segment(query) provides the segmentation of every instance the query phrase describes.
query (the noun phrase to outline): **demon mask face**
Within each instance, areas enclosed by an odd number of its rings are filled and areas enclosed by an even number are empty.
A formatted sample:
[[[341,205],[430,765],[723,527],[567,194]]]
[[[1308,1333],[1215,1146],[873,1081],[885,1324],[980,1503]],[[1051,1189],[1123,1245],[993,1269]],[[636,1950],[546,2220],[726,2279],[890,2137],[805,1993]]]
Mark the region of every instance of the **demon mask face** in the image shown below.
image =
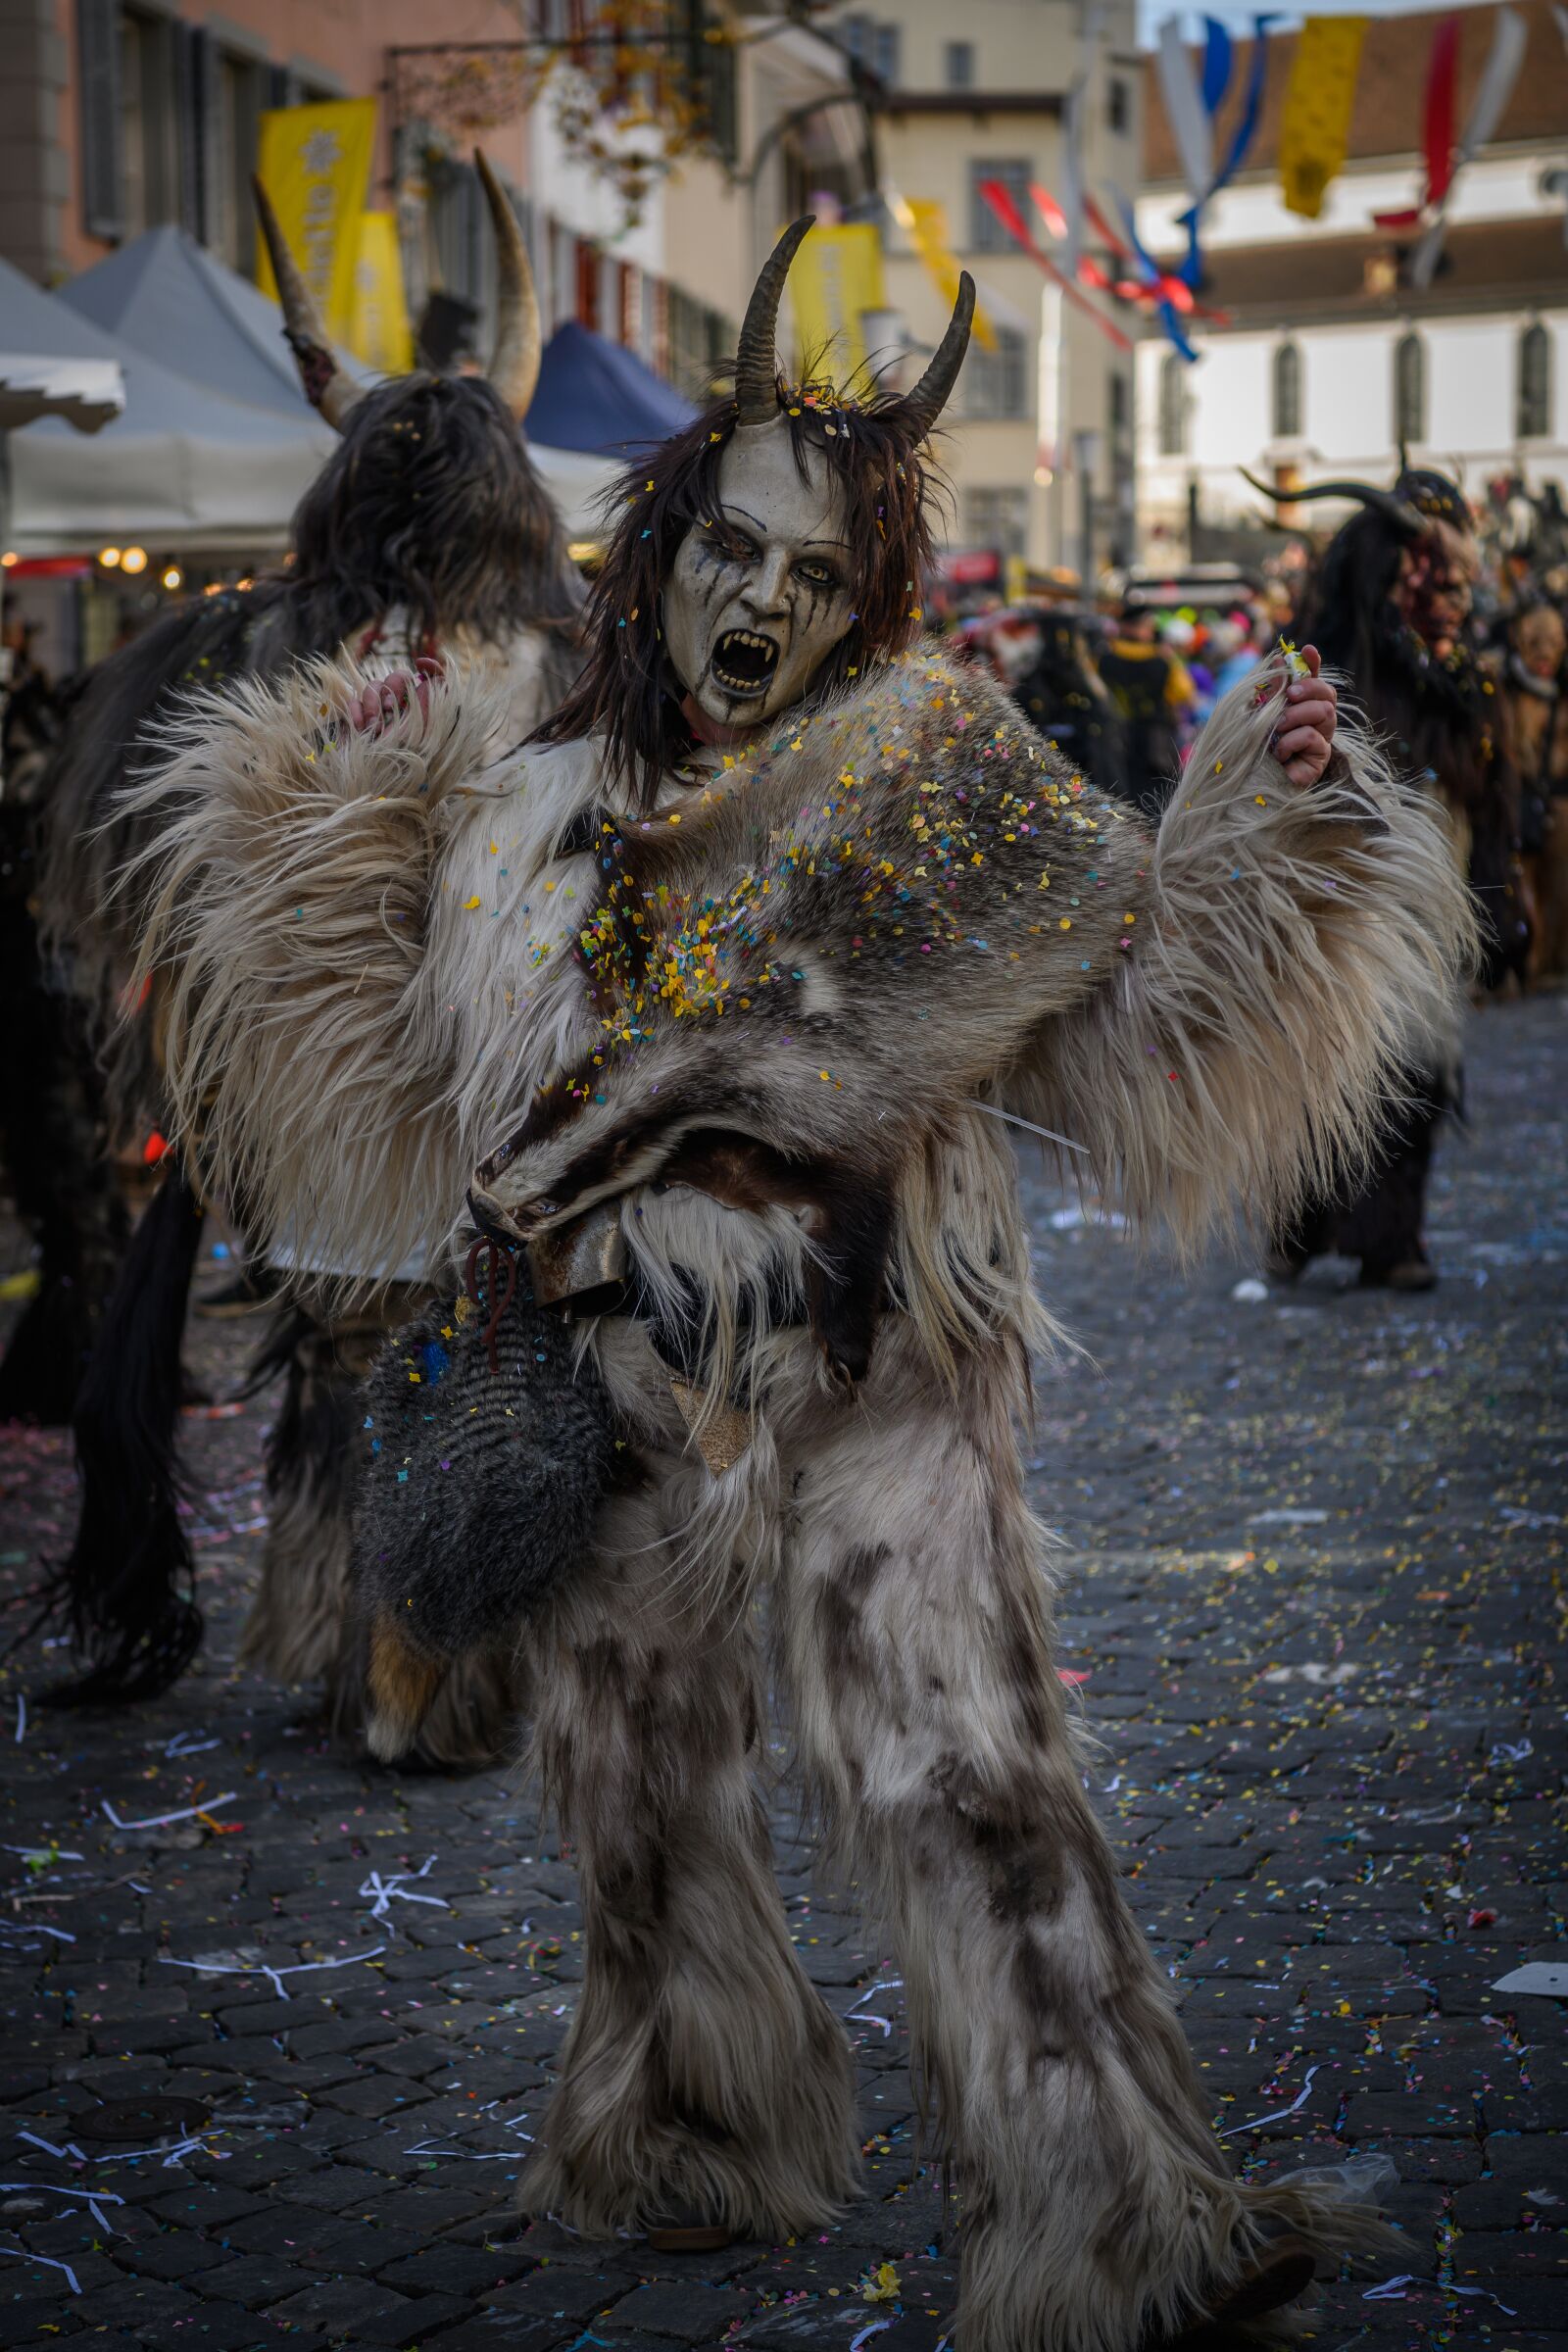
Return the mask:
[[[798,463],[790,432],[782,420],[736,432],[719,463],[715,517],[694,525],[681,545],[662,602],[666,649],[677,676],[705,716],[728,727],[752,727],[804,697],[820,665],[851,627],[856,558],[849,544],[844,497],[822,452],[807,443]]]
[[[692,523],[678,549],[660,600],[664,652],[677,679],[704,717],[723,727],[748,729],[763,723],[808,694],[822,665],[851,629],[867,551],[854,548],[842,475],[823,443],[791,432],[775,350],[776,318],[791,260],[812,222],[806,217],[784,233],[754,288],[736,354],[736,424],[719,460],[712,510]],[[917,385],[880,416],[911,453],[928,437],[953,388],[967,343],[975,295],[965,274],[948,330]]]

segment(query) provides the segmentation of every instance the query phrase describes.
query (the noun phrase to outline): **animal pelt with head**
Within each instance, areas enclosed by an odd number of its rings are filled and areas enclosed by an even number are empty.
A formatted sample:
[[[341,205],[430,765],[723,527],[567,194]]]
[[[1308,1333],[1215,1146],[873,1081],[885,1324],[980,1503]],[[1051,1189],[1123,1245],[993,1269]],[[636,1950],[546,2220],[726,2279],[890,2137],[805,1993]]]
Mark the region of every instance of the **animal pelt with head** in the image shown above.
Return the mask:
[[[571,1325],[519,1291],[474,1307],[467,1297],[434,1305],[387,1344],[364,1386],[351,1575],[367,1645],[366,1729],[372,1754],[391,1761],[411,1743],[452,1664],[508,1639],[573,1567],[609,1485],[616,1447],[610,1408],[593,1357],[576,1345]],[[500,1281],[498,1252],[489,1279]]]
[[[890,1240],[906,1169],[977,1094],[1016,1105],[1080,1146],[1088,1172],[1191,1248],[1238,1198],[1267,1220],[1368,1148],[1379,1099],[1413,1038],[1447,1024],[1473,929],[1433,803],[1400,787],[1361,727],[1346,718],[1329,770],[1312,789],[1292,786],[1268,749],[1285,663],[1272,662],[1224,700],[1200,738],[1156,837],[1054,757],[990,682],[939,659],[914,655],[884,668],[854,696],[778,732],[717,791],[620,831],[610,885],[584,933],[583,952],[600,1003],[601,1035],[478,1172],[480,1211],[525,1239],[605,1198],[659,1179],[716,1191],[761,1183],[803,1204],[830,1299],[818,1299],[851,1372],[864,1353],[877,1256]]]
[[[424,654],[444,654],[485,693],[494,692],[492,753],[521,740],[557,703],[573,675],[582,582],[568,557],[559,516],[505,403],[485,379],[412,375],[367,392],[346,415],[340,441],[297,508],[285,565],[252,589],[193,600],[168,614],[97,668],[75,710],[45,793],[42,899],[49,933],[69,954],[78,994],[108,1015],[132,966],[146,908],[123,879],[173,814],[172,805],[125,789],[156,758],[161,725],[191,692],[246,677],[280,678],[305,660],[343,651],[370,674]]]

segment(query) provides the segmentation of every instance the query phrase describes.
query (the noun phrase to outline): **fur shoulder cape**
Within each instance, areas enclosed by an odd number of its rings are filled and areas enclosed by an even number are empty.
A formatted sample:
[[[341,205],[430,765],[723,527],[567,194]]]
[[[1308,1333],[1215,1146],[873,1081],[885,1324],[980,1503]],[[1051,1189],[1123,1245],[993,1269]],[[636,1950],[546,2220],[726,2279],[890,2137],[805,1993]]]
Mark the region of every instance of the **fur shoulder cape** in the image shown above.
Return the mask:
[[[1040,741],[995,685],[947,660],[916,654],[876,672],[858,695],[787,729],[737,769],[730,790],[626,830],[613,882],[584,939],[601,999],[602,1039],[537,1103],[478,1179],[493,1210],[525,1234],[663,1172],[694,1134],[740,1133],[789,1162],[830,1164],[868,1193],[892,1193],[924,1141],[979,1095],[1004,1102],[1075,1142],[1092,1176],[1192,1247],[1239,1196],[1266,1220],[1371,1148],[1377,1109],[1417,1037],[1447,1026],[1472,939],[1468,906],[1430,800],[1403,788],[1354,718],[1343,719],[1331,767],[1309,791],[1291,784],[1268,749],[1287,667],[1269,662],[1226,698],[1200,738],[1156,838]]]

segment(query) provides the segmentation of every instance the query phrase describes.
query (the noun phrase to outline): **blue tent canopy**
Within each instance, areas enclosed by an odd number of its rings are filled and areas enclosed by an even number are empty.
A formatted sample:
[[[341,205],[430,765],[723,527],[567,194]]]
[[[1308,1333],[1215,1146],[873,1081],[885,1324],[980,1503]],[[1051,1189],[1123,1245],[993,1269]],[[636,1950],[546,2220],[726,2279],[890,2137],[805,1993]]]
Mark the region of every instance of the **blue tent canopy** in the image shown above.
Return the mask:
[[[530,440],[564,449],[630,455],[686,427],[698,414],[696,408],[629,351],[571,319],[558,327],[544,350],[538,386],[524,424]]]

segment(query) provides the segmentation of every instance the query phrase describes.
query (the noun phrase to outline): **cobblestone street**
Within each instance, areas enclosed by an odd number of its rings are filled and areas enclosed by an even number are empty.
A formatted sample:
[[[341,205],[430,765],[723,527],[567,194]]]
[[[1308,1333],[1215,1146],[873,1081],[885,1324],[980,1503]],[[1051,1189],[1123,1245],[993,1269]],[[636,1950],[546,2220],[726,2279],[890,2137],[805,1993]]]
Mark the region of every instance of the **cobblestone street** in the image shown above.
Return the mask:
[[[1177,1276],[1028,1176],[1042,1292],[1088,1352],[1041,1372],[1029,1461],[1038,1508],[1063,1538],[1060,1660],[1102,1745],[1095,1778],[1140,1920],[1169,1967],[1221,2132],[1248,2172],[1389,2156],[1403,2252],[1324,2286],[1305,2329],[1316,2352],[1459,2344],[1568,2352],[1568,1999],[1495,1987],[1523,1964],[1554,1961],[1568,1985],[1560,1634],[1568,1497],[1561,1378],[1568,1340],[1568,995],[1488,1008],[1470,1039],[1470,1134],[1444,1134],[1429,1225],[1443,1285],[1427,1298],[1356,1292],[1333,1265],[1265,1294],[1243,1253]],[[812,2241],[675,2259],[515,2222],[513,2190],[582,1980],[574,1873],[526,1792],[503,1776],[452,1782],[363,1768],[320,1737],[305,1690],[284,1691],[232,1665],[261,1538],[266,1398],[196,1408],[183,1423],[209,1639],[199,1665],[162,1701],[116,1716],[48,1713],[35,1695],[66,1654],[23,1651],[0,1677],[4,1807],[0,1954],[6,2023],[0,2341],[38,2347],[77,2335],[235,2352],[283,2340],[449,2352],[567,2352],[567,2347],[934,2348],[956,2298],[955,2237],[920,2149],[896,1959],[777,1806],[779,1876],[805,1964],[857,2048],[866,2191],[839,2228]],[[0,1564],[13,1596],[69,1542],[74,1478],[61,1433],[0,1431]],[[193,1320],[188,1361],[215,1400],[232,1395],[248,1329]],[[0,1275],[24,1263],[20,1236],[5,1227]]]

